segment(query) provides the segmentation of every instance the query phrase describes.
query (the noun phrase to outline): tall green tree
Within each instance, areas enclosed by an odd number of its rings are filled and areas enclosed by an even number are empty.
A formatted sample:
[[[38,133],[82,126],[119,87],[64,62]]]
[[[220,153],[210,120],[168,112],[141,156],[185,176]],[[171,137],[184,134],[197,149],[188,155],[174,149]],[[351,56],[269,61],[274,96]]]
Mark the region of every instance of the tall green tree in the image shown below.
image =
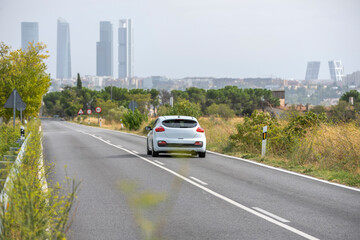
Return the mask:
[[[82,89],[82,83],[79,72],[77,75],[77,89],[80,90]]]
[[[47,92],[50,85],[50,77],[48,73],[46,73],[47,67],[45,61],[49,56],[45,45],[41,43],[37,43],[36,45],[30,44],[28,48],[24,51],[21,49],[13,51],[1,41],[0,46],[0,116],[4,117],[5,121],[9,120],[12,115],[12,109],[5,109],[4,105],[13,90],[16,88],[23,101],[26,103],[26,109],[23,113],[25,117],[32,116],[37,116],[40,109],[43,95]]]

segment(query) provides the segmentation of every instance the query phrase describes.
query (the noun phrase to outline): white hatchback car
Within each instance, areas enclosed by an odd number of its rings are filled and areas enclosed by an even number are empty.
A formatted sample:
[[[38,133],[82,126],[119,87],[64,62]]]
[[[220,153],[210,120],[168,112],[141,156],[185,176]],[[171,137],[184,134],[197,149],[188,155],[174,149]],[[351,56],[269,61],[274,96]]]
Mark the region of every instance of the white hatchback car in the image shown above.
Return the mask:
[[[178,153],[182,152],[189,153],[194,154],[192,155],[198,154],[200,158],[204,158],[206,155],[206,143],[205,130],[200,127],[199,123],[196,118],[188,116],[161,116],[156,120],[153,129],[148,125],[145,129],[149,131],[147,138],[147,154],[155,157],[162,153],[174,152]]]

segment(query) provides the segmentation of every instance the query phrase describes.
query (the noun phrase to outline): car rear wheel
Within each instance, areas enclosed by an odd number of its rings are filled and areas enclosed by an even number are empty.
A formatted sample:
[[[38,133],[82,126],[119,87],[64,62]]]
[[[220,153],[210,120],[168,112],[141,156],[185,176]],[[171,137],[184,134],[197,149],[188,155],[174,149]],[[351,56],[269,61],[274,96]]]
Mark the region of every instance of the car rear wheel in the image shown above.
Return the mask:
[[[147,155],[152,155],[152,151],[149,150],[149,146],[147,141]]]
[[[159,155],[159,153],[155,151],[153,145],[152,146],[152,157],[158,157]]]
[[[199,158],[205,158],[206,154],[206,150],[205,152],[199,152]]]

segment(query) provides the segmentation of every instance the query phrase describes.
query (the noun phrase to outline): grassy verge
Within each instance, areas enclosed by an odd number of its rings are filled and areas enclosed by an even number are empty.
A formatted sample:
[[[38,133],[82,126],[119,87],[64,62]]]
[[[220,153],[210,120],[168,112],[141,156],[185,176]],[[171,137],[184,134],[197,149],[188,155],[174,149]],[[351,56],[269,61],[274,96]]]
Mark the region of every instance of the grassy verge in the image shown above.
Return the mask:
[[[22,159],[22,163],[18,165],[12,164],[11,179],[3,190],[7,200],[0,204],[0,226],[1,228],[0,239],[65,239],[65,234],[69,227],[68,222],[69,213],[75,200],[75,196],[77,189],[77,185],[73,179],[67,178],[65,188],[57,184],[51,188],[44,185],[46,178],[46,174],[39,174],[40,167],[42,166],[41,157],[42,152],[41,141],[41,132],[39,132],[40,121],[32,121],[28,122],[28,133],[31,132],[27,137],[27,143],[25,152]]]
[[[272,153],[264,157],[260,157],[260,153],[241,152],[230,144],[229,138],[231,134],[236,133],[236,125],[243,122],[243,118],[233,118],[226,120],[221,118],[209,117],[203,117],[198,119],[201,126],[206,129],[207,145],[207,149],[213,151],[229,155],[245,158],[273,166],[330,181],[356,187],[360,187],[360,138],[356,137],[360,135],[360,128],[355,124],[331,125],[322,125],[315,131],[310,131],[301,141],[294,153],[286,157],[277,155]],[[147,134],[144,130],[145,126],[149,125],[151,118],[147,123],[143,123],[139,130],[132,131],[122,128],[120,124],[109,123],[103,120],[102,125],[104,128],[124,131],[144,136]],[[92,125],[97,125],[97,119],[91,119]]]

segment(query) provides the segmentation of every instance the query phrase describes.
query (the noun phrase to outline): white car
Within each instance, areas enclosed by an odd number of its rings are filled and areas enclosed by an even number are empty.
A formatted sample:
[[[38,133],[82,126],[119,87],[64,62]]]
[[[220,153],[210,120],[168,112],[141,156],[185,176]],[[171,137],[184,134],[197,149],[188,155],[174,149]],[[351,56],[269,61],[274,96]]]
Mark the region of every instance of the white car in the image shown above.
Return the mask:
[[[206,155],[206,143],[205,130],[200,127],[199,123],[196,118],[188,116],[161,116],[156,120],[153,129],[149,125],[145,129],[149,131],[147,138],[147,154],[156,157],[161,153],[175,152],[178,153],[182,152],[189,153],[194,154],[192,155],[198,154],[200,158],[204,158]]]

